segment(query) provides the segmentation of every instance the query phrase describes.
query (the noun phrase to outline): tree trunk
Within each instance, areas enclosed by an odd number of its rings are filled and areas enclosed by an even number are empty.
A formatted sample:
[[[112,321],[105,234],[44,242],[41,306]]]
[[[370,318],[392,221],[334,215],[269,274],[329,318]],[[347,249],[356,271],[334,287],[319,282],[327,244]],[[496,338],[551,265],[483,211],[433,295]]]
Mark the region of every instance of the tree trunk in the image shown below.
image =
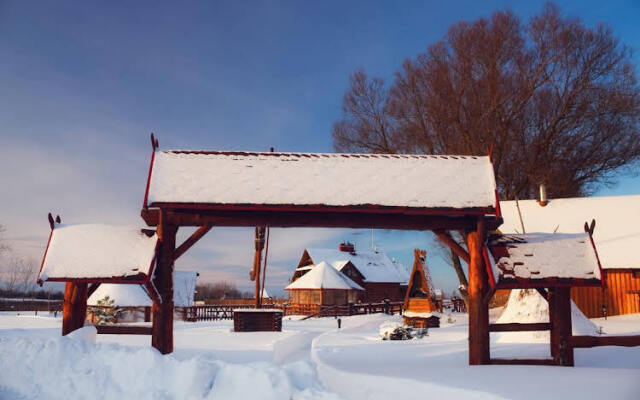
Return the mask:
[[[465,303],[466,309],[469,310],[469,303],[468,282],[459,257],[454,251],[450,249],[450,257],[452,264],[452,266],[457,275],[460,284],[459,291],[462,298]]]

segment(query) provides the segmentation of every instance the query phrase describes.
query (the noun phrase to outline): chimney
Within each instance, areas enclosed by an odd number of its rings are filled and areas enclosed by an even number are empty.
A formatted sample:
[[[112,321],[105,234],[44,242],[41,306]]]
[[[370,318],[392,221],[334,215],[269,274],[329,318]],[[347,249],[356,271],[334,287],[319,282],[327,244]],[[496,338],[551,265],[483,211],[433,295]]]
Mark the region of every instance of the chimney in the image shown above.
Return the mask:
[[[355,246],[353,243],[347,242],[342,242],[341,244],[340,242],[338,249],[342,252],[347,252],[353,254],[355,254]]]
[[[539,205],[544,207],[545,206],[548,204],[547,194],[546,190],[546,186],[544,184],[540,184],[540,189],[539,187],[540,192]]]

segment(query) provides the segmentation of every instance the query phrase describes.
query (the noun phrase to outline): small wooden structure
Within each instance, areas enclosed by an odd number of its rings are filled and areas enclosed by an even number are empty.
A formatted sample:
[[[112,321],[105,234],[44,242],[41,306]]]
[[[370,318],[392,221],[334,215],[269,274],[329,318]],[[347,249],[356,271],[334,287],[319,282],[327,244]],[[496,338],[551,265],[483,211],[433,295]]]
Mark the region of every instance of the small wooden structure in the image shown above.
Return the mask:
[[[295,306],[304,304],[322,306],[334,306],[345,305],[351,303],[355,303],[359,300],[364,289],[350,278],[332,266],[323,261],[316,266],[314,266],[304,275],[290,284],[285,288],[290,296],[290,303]]]
[[[403,320],[404,324],[417,328],[440,327],[440,318],[437,311],[437,307],[432,298],[432,294],[428,284],[424,266],[427,251],[416,249],[414,251],[414,262],[403,306]]]
[[[283,311],[278,309],[265,309],[236,309],[233,311],[234,331],[239,332],[270,331],[282,331],[282,321]]]

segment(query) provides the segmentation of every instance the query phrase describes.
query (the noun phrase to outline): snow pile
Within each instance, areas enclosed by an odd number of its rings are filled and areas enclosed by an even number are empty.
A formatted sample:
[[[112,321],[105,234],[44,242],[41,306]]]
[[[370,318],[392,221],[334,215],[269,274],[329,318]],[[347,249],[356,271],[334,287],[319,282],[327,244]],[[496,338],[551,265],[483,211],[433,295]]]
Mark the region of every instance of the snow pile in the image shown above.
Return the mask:
[[[155,254],[155,250],[158,239],[157,234],[150,237],[141,232],[139,228],[126,226],[115,226],[100,224],[83,224],[71,225],[59,224],[53,230],[38,279],[43,282],[49,279],[58,278],[107,278],[133,276],[140,274],[148,274]]]
[[[549,322],[548,302],[535,290],[531,289],[525,290],[516,289],[511,291],[507,305],[495,323],[540,323]],[[548,342],[550,337],[548,331],[533,331],[531,332],[503,332],[495,334],[497,343],[519,343]],[[598,330],[595,324],[585,317],[572,300],[571,304],[572,312],[572,327],[574,335],[597,335]]]
[[[90,306],[94,306],[98,305],[98,301],[103,299],[108,296],[110,299],[114,300],[114,306],[123,307],[135,307],[152,306],[152,301],[151,299],[141,285],[133,284],[110,284],[102,283],[88,299],[86,303]]]
[[[155,155],[148,196],[149,203],[199,203],[222,204],[364,206],[373,205],[404,207],[449,208],[495,207],[495,185],[493,168],[488,156],[455,156],[346,154],[244,153],[157,151]],[[415,182],[430,182],[430,185],[415,185]]]
[[[15,397],[30,399],[68,399],[73,398],[119,400],[127,398],[146,399],[315,399],[337,399],[337,396],[322,392],[312,367],[305,360],[281,366],[270,363],[260,362],[241,364],[229,364],[211,359],[203,355],[181,361],[172,355],[163,355],[151,348],[126,347],[115,344],[92,344],[86,340],[91,330],[84,327],[77,335],[47,340],[11,339],[0,341],[0,366],[19,366],[15,368],[4,368],[0,376],[0,394],[8,393]]]

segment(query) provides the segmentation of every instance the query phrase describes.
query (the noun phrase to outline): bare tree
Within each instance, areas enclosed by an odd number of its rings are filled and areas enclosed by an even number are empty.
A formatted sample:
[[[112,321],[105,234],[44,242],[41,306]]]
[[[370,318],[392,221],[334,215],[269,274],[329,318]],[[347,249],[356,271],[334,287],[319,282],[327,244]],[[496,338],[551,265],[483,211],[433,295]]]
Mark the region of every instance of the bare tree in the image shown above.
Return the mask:
[[[4,238],[5,227],[1,224],[0,225],[0,256],[2,256],[2,255],[10,250],[10,248],[8,244]]]
[[[451,27],[446,37],[415,58],[406,60],[388,89],[380,78],[368,78],[362,69],[353,74],[343,104],[343,116],[333,127],[334,148],[341,151],[388,152],[414,152],[483,155],[493,148],[493,160],[502,199],[533,198],[540,183],[545,183],[552,198],[587,194],[597,185],[611,183],[616,174],[637,165],[640,155],[640,92],[630,50],[619,42],[607,26],[587,27],[577,19],[563,18],[555,6],[548,5],[525,25],[510,11],[498,11],[489,19],[458,23]]]
[[[498,11],[488,19],[457,23],[450,28],[446,36],[413,59],[407,59],[395,75],[395,80],[387,87],[381,78],[369,78],[362,69],[353,73],[343,103],[343,116],[333,126],[334,147],[338,151],[481,155],[492,153],[498,188],[502,199],[533,198],[540,184],[546,184],[550,197],[567,197],[588,194],[599,185],[613,183],[618,173],[633,171],[640,160],[640,91],[630,49],[622,45],[607,26],[587,27],[577,19],[563,17],[555,6],[548,4],[540,13],[524,24],[510,11]],[[466,278],[456,255],[452,252],[450,261],[459,276],[461,285],[466,287]]]

